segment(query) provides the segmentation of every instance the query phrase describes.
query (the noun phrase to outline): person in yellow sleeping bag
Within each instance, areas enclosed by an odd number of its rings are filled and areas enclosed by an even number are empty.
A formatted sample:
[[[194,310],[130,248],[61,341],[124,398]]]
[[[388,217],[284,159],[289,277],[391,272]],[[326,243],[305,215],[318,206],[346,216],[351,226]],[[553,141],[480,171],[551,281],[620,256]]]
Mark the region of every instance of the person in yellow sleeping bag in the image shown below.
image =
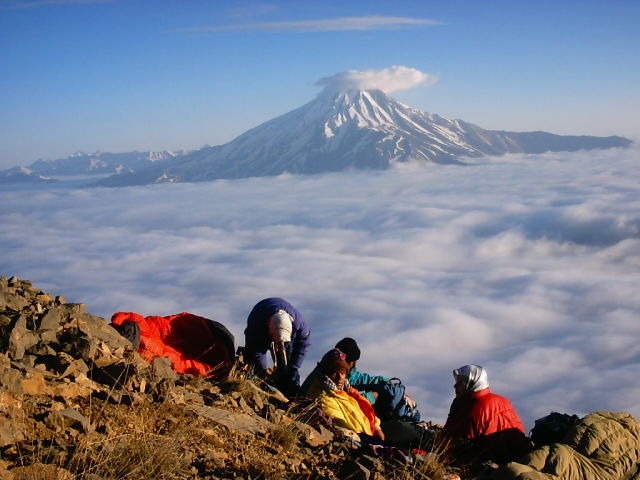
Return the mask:
[[[332,419],[334,425],[344,428],[359,434],[363,433],[367,435],[374,436],[384,440],[384,435],[380,427],[380,421],[376,415],[372,406],[357,390],[349,385],[346,378],[349,368],[345,354],[336,348],[326,353],[319,364],[319,370],[308,391],[308,397],[316,399],[326,415]]]

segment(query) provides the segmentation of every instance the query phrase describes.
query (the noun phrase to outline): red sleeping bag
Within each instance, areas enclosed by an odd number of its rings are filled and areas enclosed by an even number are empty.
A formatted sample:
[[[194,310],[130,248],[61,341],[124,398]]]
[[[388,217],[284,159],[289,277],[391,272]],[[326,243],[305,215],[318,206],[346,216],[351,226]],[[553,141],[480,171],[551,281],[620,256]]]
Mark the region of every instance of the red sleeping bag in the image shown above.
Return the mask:
[[[138,350],[145,359],[150,362],[157,357],[167,357],[171,360],[173,368],[176,372],[207,376],[226,377],[234,361],[234,339],[231,333],[220,323],[185,312],[178,314],[164,317],[158,316],[150,316],[144,317],[134,312],[117,312],[112,316],[111,321],[113,325],[120,326],[125,322],[134,321],[140,328],[140,346]]]

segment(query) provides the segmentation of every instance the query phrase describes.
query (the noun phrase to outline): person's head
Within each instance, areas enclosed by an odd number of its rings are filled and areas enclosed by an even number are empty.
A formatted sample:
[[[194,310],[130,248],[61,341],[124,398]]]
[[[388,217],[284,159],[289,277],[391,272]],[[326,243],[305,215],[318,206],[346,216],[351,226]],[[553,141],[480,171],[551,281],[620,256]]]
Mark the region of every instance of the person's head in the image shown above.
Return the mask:
[[[479,391],[489,387],[489,385],[486,370],[482,367],[478,365],[465,365],[457,369],[453,370],[453,374],[455,381],[454,388],[457,396]]]
[[[340,390],[344,386],[347,373],[350,367],[346,360],[346,356],[345,353],[338,349],[332,349],[326,353],[322,358],[319,365],[321,373],[331,379]]]
[[[349,366],[355,366],[356,362],[359,360],[361,352],[355,340],[349,337],[345,337],[336,344],[335,348],[345,353],[346,357],[346,361],[351,365]]]
[[[268,332],[271,340],[277,343],[283,342],[286,343],[291,341],[291,337],[293,330],[293,318],[285,310],[280,310],[268,318]]]

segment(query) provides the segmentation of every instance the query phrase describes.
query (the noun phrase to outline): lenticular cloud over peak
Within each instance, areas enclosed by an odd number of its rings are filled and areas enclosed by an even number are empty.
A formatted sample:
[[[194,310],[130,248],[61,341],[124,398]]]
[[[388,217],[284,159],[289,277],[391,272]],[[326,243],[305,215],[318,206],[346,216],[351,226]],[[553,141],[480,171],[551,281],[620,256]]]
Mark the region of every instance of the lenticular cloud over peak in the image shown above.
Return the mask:
[[[338,73],[330,77],[325,77],[318,80],[315,85],[324,86],[326,90],[335,91],[364,90],[378,89],[386,93],[413,88],[422,85],[429,86],[437,82],[437,77],[413,68],[402,66],[393,66],[385,69],[349,70]]]

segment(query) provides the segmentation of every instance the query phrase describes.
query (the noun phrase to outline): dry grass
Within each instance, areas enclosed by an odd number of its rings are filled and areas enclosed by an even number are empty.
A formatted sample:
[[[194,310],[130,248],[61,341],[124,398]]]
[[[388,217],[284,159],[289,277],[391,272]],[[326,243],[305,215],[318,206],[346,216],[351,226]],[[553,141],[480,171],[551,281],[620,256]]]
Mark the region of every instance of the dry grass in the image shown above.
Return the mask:
[[[398,468],[394,470],[392,475],[388,477],[391,480],[441,480],[451,473],[458,473],[456,468],[452,466],[448,455],[446,455],[447,445],[443,443],[436,442],[426,455],[417,455],[413,463],[402,468]]]
[[[92,423],[99,426],[99,432],[84,433],[74,432],[71,437],[51,431],[48,439],[35,440],[23,444],[14,463],[23,467],[25,478],[36,480],[47,480],[57,478],[72,478],[76,480],[93,480],[97,478],[104,480],[126,479],[131,480],[165,479],[180,480],[191,478],[190,465],[186,460],[193,434],[192,421],[186,418],[177,418],[171,407],[146,405],[133,408],[118,405],[102,406],[96,409]],[[63,469],[54,474],[56,468]]]
[[[89,478],[89,474],[97,475],[105,480],[116,479],[146,480],[151,478],[181,480],[189,477],[190,466],[185,460],[185,453],[188,449],[191,422],[173,416],[172,409],[167,406],[153,407],[149,405],[143,407],[120,409],[123,419],[116,415],[106,421],[105,428],[108,434],[99,436],[88,435],[82,438],[65,467],[76,475],[77,480]]]

